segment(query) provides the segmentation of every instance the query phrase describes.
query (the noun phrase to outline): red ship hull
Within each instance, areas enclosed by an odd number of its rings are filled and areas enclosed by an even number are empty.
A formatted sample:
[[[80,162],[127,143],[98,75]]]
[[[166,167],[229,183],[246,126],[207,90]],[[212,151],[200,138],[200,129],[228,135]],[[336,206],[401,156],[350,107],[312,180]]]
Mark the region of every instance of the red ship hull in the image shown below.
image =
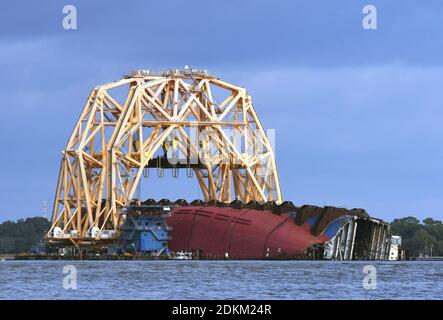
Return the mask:
[[[309,224],[297,225],[294,221],[294,215],[290,213],[284,213],[280,215],[274,214],[270,211],[264,211],[252,209],[236,209],[228,207],[192,207],[177,207],[172,210],[171,216],[167,218],[167,224],[172,228],[170,235],[169,248],[174,251],[198,252],[201,258],[210,259],[222,259],[227,257],[231,259],[294,258],[304,256],[309,248],[315,244],[327,242],[328,238],[324,233],[316,236],[311,233]]]

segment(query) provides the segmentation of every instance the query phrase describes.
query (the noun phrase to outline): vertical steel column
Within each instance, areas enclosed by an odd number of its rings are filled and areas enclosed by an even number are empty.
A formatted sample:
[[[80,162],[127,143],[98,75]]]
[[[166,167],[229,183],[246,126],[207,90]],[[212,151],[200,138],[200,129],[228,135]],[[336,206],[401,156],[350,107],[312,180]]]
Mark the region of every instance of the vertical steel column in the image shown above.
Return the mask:
[[[374,260],[375,253],[376,247],[376,240],[377,226],[372,220],[371,222],[371,228],[370,247],[370,251],[368,256],[369,260]]]
[[[353,241],[352,243],[353,238],[354,226],[354,220],[352,219],[348,222],[347,227],[346,240],[344,256],[344,260],[350,260],[350,256],[351,248],[353,245]]]
[[[336,236],[337,240],[336,241],[336,245],[335,249],[334,256],[336,260],[339,260],[340,257],[339,256],[340,248],[341,244],[341,240],[342,230],[340,230]]]
[[[348,225],[346,225],[342,228],[340,240],[339,252],[340,256],[340,260],[345,260],[344,257],[344,251],[346,244],[346,240]]]
[[[355,240],[357,228],[357,221],[355,220],[353,220],[353,231],[352,244],[350,252],[350,256],[349,260],[352,260],[353,259],[353,255],[355,243]]]
[[[331,245],[331,260],[335,260],[336,256],[336,250],[337,246],[338,234],[336,234],[332,240]]]
[[[379,255],[378,260],[385,260],[384,256],[385,250],[385,245],[386,229],[385,225],[382,225],[382,235],[380,241],[380,251]]]
[[[381,228],[381,224],[377,224],[377,232],[376,243],[374,255],[374,260],[379,260],[380,248],[380,244]]]

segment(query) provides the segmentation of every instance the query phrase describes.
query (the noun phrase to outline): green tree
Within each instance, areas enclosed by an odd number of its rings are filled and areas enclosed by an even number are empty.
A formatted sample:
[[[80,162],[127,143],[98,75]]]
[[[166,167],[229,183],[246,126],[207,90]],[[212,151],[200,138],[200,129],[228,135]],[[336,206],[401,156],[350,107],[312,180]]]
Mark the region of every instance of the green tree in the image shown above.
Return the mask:
[[[0,253],[17,253],[29,251],[31,246],[40,240],[49,229],[50,227],[50,223],[46,218],[38,217],[32,217],[34,218],[21,219],[15,222],[11,221],[7,221],[1,224],[0,225]]]
[[[424,227],[421,225],[419,220],[411,216],[407,217],[398,219],[394,219],[394,220],[391,224],[391,229],[393,234],[400,235],[407,238],[412,238],[416,232],[422,228]]]
[[[422,254],[430,254],[432,249],[432,255],[443,255],[443,225],[441,221],[431,218],[427,218],[422,221],[422,223],[417,219],[409,215],[408,217],[396,219],[391,223],[391,230],[392,234],[402,236],[402,248],[408,250],[411,256],[418,256]]]

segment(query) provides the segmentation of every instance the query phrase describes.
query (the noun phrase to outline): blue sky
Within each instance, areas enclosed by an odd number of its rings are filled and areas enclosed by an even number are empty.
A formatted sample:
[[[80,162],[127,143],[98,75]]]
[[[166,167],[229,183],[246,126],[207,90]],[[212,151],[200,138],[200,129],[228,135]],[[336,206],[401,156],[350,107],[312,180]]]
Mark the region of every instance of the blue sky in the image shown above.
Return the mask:
[[[264,125],[276,129],[276,152],[284,198],[298,204],[331,205],[366,208],[371,215],[388,220],[408,215],[443,218],[443,37],[443,3],[439,1],[241,1],[171,1],[127,1],[116,3],[109,1],[12,1],[2,4],[0,10],[0,104],[2,113],[0,131],[1,150],[0,165],[0,221],[40,215],[43,199],[52,205],[61,153],[92,86],[111,81],[136,68],[163,69],[187,65],[206,69],[224,79],[247,88]],[[153,178],[143,183],[142,193],[154,198],[197,198],[199,194],[196,182],[189,179]],[[78,29],[67,31],[62,28],[63,8],[67,4],[76,5],[78,13]],[[362,9],[365,4],[375,4],[378,14],[378,30],[364,30]]]

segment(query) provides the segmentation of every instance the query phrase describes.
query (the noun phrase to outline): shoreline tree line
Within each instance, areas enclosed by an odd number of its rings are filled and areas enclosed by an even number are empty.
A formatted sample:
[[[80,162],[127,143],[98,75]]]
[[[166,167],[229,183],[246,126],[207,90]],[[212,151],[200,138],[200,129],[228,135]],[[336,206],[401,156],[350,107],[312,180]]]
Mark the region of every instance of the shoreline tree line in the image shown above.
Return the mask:
[[[402,249],[407,250],[410,257],[427,256],[443,256],[443,225],[442,221],[431,218],[427,218],[421,221],[414,217],[410,216],[402,218],[394,219],[391,223],[391,234],[402,236]],[[40,217],[31,217],[33,218],[22,219],[15,221],[6,221],[0,224],[0,254],[15,254],[23,252],[29,252],[32,246],[40,241],[45,233],[49,230],[51,223],[46,218]]]

